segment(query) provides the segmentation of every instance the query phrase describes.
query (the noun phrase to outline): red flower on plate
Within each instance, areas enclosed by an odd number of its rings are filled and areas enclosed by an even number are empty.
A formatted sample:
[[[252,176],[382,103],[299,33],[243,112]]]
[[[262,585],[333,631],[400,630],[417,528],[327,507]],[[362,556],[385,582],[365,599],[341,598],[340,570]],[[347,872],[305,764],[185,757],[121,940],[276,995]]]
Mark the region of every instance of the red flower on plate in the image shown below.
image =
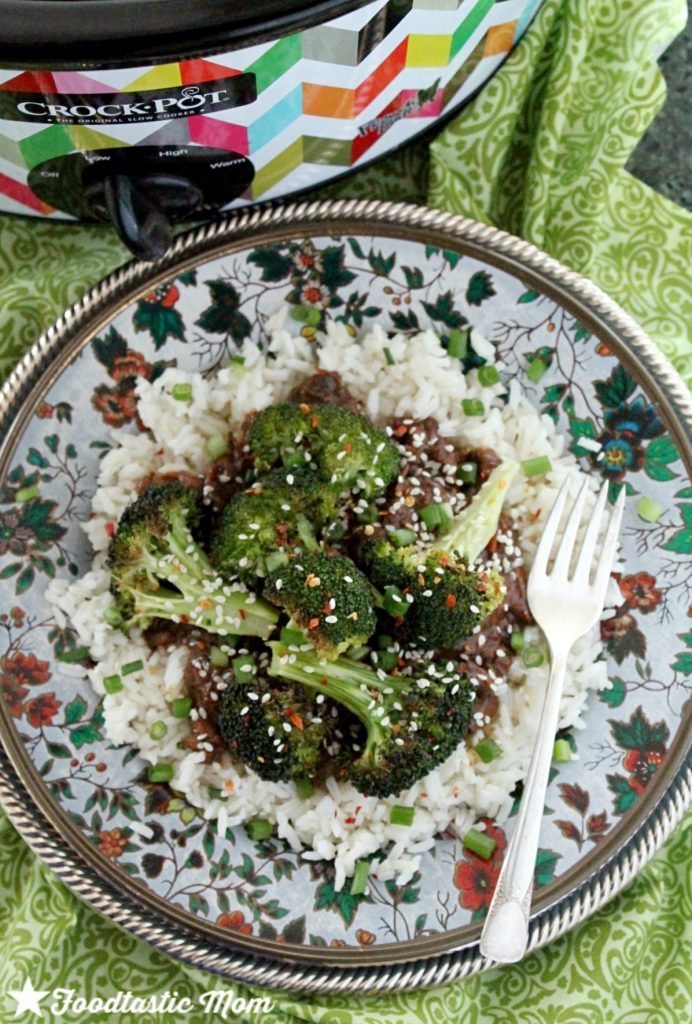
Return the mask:
[[[151,367],[142,354],[128,349],[124,356],[115,356],[109,373],[116,382],[139,376],[149,379],[151,372]]]
[[[230,913],[222,913],[217,919],[217,923],[230,930],[238,932],[245,935],[252,935],[252,924],[246,921],[243,913],[239,911],[234,911]]]
[[[17,651],[0,659],[0,668],[3,679],[9,682],[13,681],[18,685],[42,685],[50,679],[51,675],[48,662],[39,659],[33,654],[27,654]],[[15,609],[11,609],[14,618]]]
[[[108,831],[101,831],[99,834],[99,844],[101,851],[105,857],[112,859],[120,857],[126,848],[128,841],[119,828],[116,828]]]
[[[53,693],[47,694],[41,694],[37,697],[27,702],[24,709],[28,722],[35,728],[51,724],[53,718],[63,703],[56,699]]]
[[[650,612],[662,603],[663,597],[661,591],[657,589],[655,577],[646,572],[640,572],[636,574],[621,576],[618,582],[622,596],[629,607],[636,608],[645,613]]]
[[[629,750],[623,760],[623,766],[630,774],[629,785],[639,794],[643,793],[651,778],[663,760],[663,753],[659,750]]]
[[[96,410],[100,412],[106,424],[113,427],[120,427],[134,420],[137,413],[137,406],[134,391],[134,386],[130,379],[125,379],[112,388],[102,385],[96,388],[92,400],[92,404]]]
[[[486,861],[468,850],[464,851],[464,860],[457,861],[453,877],[453,884],[460,890],[459,905],[472,911],[479,916],[485,916],[488,910],[501,867],[506,842],[505,833],[488,819],[483,819],[485,823],[485,834],[496,841],[496,846],[491,858]]]

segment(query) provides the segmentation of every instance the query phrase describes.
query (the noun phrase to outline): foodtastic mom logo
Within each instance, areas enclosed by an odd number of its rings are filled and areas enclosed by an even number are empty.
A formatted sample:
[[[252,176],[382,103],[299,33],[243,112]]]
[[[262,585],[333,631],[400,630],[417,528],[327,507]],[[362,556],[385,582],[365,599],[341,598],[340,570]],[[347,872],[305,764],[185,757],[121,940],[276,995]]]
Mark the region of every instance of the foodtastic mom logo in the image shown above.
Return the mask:
[[[75,989],[61,987],[51,991],[36,989],[28,976],[21,989],[9,989],[8,993],[16,1006],[14,1018],[7,1016],[5,1020],[18,1019],[22,1021],[52,1021],[69,1013],[84,1015],[83,1019],[88,1021],[90,1014],[117,1014],[126,1012],[147,1015],[159,1014],[170,1015],[172,1020],[176,1021],[193,1012],[225,1021],[234,1021],[241,1015],[256,1014],[259,1023],[274,1007],[273,1001],[268,997],[244,997],[229,991],[214,989],[201,994],[195,998],[180,995],[177,991],[166,991],[157,995],[141,996],[126,989],[106,998],[97,996],[89,998],[79,995]]]
[[[120,124],[168,120],[203,113],[214,113],[254,102],[257,96],[255,75],[251,73],[240,73],[196,85],[180,86],[135,92],[114,93],[64,94],[53,93],[0,91],[0,119],[31,122],[91,125]]]

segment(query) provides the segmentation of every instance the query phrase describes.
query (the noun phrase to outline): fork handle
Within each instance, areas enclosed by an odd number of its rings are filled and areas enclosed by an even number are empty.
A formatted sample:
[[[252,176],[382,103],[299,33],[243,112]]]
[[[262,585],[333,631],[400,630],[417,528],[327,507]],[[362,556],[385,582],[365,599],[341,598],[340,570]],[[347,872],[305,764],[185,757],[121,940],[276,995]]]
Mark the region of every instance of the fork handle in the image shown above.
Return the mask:
[[[529,920],[535,865],[555,736],[559,720],[560,704],[566,668],[567,651],[551,649],[551,670],[540,719],[533,753],[523,790],[515,828],[508,846],[481,937],[480,950],[485,957],[501,963],[512,963],[521,959],[527,949]]]

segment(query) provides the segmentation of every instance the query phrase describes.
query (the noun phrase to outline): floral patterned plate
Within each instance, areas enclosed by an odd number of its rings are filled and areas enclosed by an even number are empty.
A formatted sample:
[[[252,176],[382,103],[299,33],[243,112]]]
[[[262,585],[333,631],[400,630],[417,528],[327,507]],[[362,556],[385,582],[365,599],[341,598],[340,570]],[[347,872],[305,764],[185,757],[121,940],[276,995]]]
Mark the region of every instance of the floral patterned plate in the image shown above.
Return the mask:
[[[682,768],[689,731],[687,699],[692,656],[688,610],[691,586],[692,506],[688,395],[672,369],[629,319],[597,289],[524,243],[460,218],[412,207],[342,201],[253,210],[179,239],[172,254],[157,266],[128,265],[93,290],[42,337],[7,385],[0,410],[5,439],[0,455],[0,725],[4,753],[0,765],[0,796],[17,827],[56,873],[107,915],[160,947],[204,967],[270,986],[358,990],[440,982],[484,968],[476,944],[512,823],[486,825],[498,844],[492,860],[483,862],[448,835],[441,837],[410,883],[374,882],[367,898],[336,891],[330,863],[305,863],[274,839],[252,842],[241,827],[220,834],[165,786],[147,783],[135,751],[110,745],[103,736],[101,707],[80,667],[62,660],[77,646],[74,631],[57,626],[44,593],[54,575],[80,575],[91,559],[79,527],[88,513],[100,454],[109,446],[109,427],[138,427],[134,391],[138,376],[153,379],[168,365],[207,370],[225,359],[249,332],[261,340],[268,317],[283,302],[311,312],[301,329],[308,338],[330,317],[363,331],[375,323],[407,334],[432,325],[445,345],[450,331],[472,325],[493,342],[540,412],[553,418],[586,470],[628,490],[620,607],[602,627],[613,686],[590,701],[586,729],[573,737],[578,759],[553,769],[537,863],[532,947],[562,932],[614,893],[646,860],[676,822],[691,788]],[[537,384],[525,372],[536,356],[550,367]]]

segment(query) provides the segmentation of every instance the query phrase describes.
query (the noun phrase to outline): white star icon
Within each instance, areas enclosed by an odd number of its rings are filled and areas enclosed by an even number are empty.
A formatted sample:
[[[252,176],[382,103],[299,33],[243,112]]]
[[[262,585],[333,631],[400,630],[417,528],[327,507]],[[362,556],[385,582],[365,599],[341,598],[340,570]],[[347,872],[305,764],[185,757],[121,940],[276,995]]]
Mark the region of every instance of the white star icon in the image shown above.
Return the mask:
[[[21,1014],[30,1011],[41,1018],[42,1014],[39,1002],[49,994],[48,990],[43,991],[34,989],[31,980],[27,977],[21,990],[8,990],[10,996],[15,1000],[17,1004],[15,1012],[15,1018]]]

